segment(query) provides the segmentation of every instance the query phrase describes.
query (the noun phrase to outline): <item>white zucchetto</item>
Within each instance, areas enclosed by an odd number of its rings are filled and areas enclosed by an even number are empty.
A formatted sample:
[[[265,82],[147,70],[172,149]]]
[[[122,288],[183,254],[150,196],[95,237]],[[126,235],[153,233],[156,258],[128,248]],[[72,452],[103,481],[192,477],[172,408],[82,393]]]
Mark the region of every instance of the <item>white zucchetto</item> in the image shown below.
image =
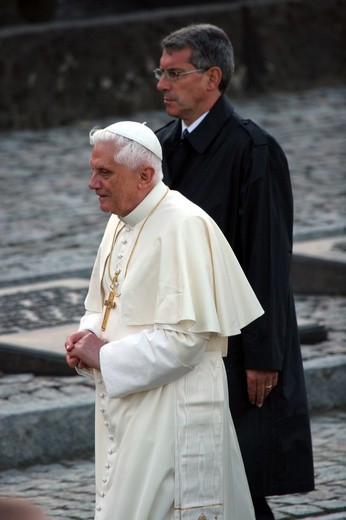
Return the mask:
[[[149,150],[154,154],[162,161],[162,149],[159,141],[155,134],[145,123],[141,123],[130,121],[123,121],[112,124],[105,128],[105,130],[118,135],[122,136],[138,143]]]

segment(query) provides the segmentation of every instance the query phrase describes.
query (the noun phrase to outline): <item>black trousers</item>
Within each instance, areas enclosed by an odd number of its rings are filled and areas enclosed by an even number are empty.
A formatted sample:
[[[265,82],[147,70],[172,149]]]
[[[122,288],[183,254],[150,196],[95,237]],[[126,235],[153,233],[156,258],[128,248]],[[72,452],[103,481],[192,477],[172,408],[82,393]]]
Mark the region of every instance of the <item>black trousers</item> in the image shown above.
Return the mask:
[[[265,497],[253,497],[252,495],[253,506],[254,504],[255,516],[256,520],[275,520],[274,516]]]

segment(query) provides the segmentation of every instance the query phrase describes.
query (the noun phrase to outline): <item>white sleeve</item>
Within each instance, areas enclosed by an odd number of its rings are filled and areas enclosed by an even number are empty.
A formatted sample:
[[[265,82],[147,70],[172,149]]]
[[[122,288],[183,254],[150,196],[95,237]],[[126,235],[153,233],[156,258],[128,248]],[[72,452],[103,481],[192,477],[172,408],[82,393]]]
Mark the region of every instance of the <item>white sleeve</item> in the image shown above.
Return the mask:
[[[198,363],[205,350],[208,341],[206,337],[198,334],[187,334],[175,331],[155,328],[151,330],[144,330],[138,333],[130,335],[120,340],[108,342],[100,349],[100,359],[101,371],[108,395],[115,398],[123,397],[138,392],[150,390],[167,384],[191,371]]]
[[[102,315],[102,313],[93,311],[86,311],[83,317],[81,318],[80,323],[78,330],[89,330],[89,331],[94,333],[94,334],[98,335],[97,331],[100,329],[100,322]]]

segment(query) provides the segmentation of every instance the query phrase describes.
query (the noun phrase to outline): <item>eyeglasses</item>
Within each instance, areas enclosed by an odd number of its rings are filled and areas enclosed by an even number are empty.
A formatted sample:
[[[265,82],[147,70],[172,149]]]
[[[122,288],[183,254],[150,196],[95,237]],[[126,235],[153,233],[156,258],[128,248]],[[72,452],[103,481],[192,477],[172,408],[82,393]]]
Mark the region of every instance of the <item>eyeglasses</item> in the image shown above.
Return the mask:
[[[179,71],[172,69],[168,69],[164,70],[160,68],[157,68],[153,70],[154,75],[157,80],[159,80],[164,76],[167,80],[172,82],[176,81],[182,76],[188,75],[188,74],[204,72],[209,69],[205,68],[195,69],[190,71],[182,72],[184,71]]]

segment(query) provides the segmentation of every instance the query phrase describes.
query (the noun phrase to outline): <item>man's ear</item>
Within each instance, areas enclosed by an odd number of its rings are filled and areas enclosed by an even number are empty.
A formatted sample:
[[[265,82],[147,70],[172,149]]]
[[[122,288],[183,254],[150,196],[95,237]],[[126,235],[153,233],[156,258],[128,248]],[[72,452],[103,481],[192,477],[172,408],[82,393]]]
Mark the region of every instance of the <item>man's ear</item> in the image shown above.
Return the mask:
[[[220,68],[215,66],[216,67],[212,67],[206,71],[206,72],[208,76],[208,90],[214,90],[218,89],[220,83],[222,78],[222,73]]]
[[[154,168],[148,166],[148,167],[143,168],[140,173],[139,183],[144,186],[150,184],[155,173],[155,172]]]

